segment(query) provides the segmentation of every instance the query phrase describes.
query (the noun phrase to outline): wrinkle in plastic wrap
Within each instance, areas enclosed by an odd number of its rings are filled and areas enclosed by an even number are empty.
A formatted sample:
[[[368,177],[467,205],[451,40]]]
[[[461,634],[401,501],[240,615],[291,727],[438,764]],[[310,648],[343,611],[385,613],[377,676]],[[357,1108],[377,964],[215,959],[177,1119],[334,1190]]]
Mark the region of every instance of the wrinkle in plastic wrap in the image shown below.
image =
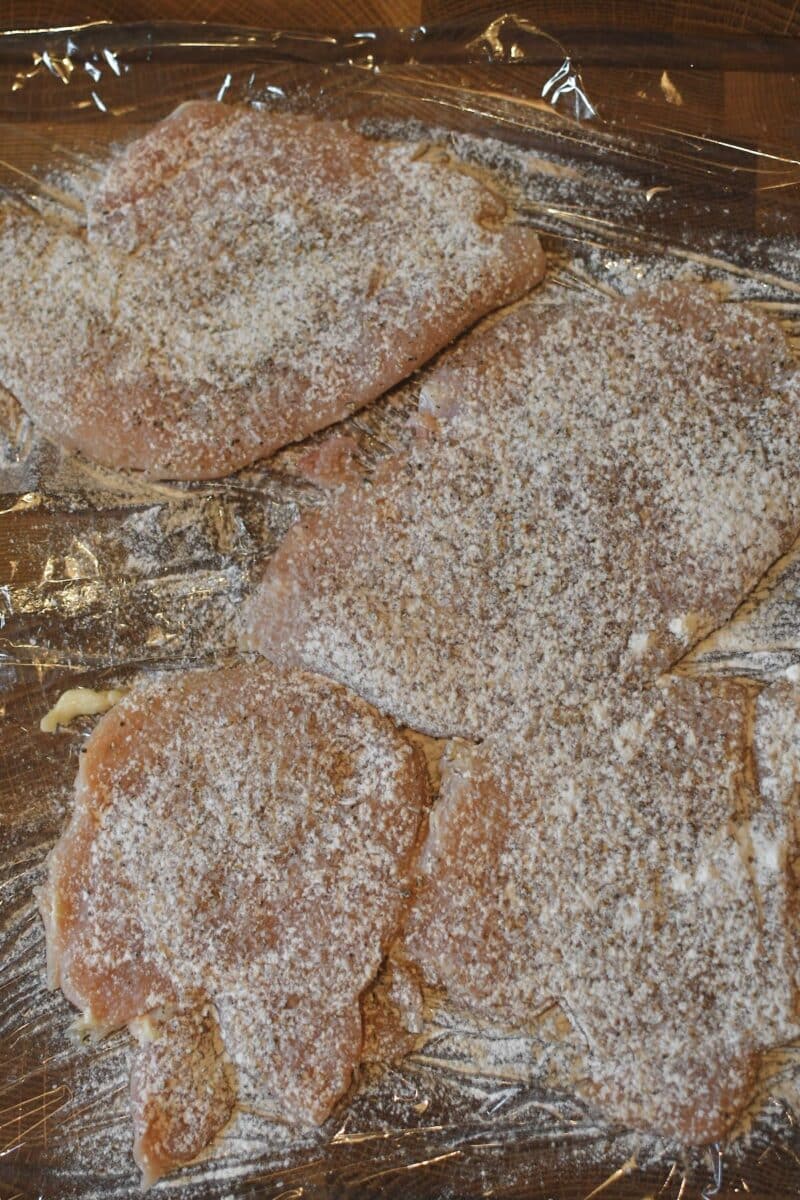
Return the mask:
[[[727,62],[713,75],[714,48],[701,45],[707,68],[699,80],[670,46],[648,45],[646,62],[614,69],[597,38],[584,74],[559,40],[503,13],[483,28],[361,31],[347,37],[192,26],[102,26],[0,37],[1,184],[5,203],[26,204],[41,218],[81,219],[81,197],[115,144],[190,98],[201,96],[346,116],[374,133],[429,141],[457,159],[490,172],[521,220],[541,231],[550,262],[546,287],[607,296],[686,273],[713,281],[730,301],[773,310],[800,343],[800,162],[784,148],[792,139],[776,126],[756,147],[746,131],[747,114],[724,104]],[[128,1038],[120,1033],[88,1048],[69,1039],[74,1012],[43,984],[43,934],[31,894],[69,807],[78,754],[91,723],[81,720],[53,736],[39,733],[39,719],[66,687],[122,684],[141,670],[224,661],[234,655],[232,619],[256,572],[303,507],[319,503],[321,494],[299,474],[295,448],[226,480],[200,484],[149,484],[61,453],[42,439],[9,395],[0,396],[0,700],[4,719],[0,761],[0,1195],[6,1200],[137,1196],[127,1108]],[[297,1132],[245,1106],[212,1154],[161,1183],[164,1192],[187,1197],[552,1196],[706,1197],[739,1193],[773,1197],[800,1191],[800,1050],[790,1046],[771,1055],[747,1131],[734,1145],[688,1151],[601,1123],[569,1093],[584,1053],[579,1037],[554,1007],[516,1036],[480,1025],[429,994],[421,1033],[401,1035],[384,977],[364,1000],[367,1034],[363,1065],[352,1093],[320,1130]],[[800,662],[800,561],[790,554],[733,622],[696,651],[691,668],[766,680]],[[368,469],[401,440],[419,383],[413,379],[345,423]],[[800,108],[797,79],[784,74],[766,39],[760,47],[765,86],[779,88],[788,123]]]

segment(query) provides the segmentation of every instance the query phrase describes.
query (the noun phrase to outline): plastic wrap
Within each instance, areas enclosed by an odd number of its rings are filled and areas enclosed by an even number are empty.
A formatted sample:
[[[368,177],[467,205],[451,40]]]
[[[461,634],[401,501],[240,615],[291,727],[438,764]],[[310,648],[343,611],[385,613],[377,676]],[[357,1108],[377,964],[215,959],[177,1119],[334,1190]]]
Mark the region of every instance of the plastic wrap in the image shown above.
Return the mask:
[[[546,288],[609,294],[686,273],[717,283],[729,302],[767,306],[800,340],[800,194],[798,49],[777,39],[623,38],[581,33],[571,46],[510,14],[473,26],[300,34],[209,25],[99,25],[0,35],[0,185],[4,202],[81,216],[81,195],[115,145],[191,98],[207,97],[349,117],[371,132],[444,144],[447,153],[490,170],[523,221],[541,231],[550,262]],[[68,810],[78,754],[91,722],[80,721],[54,735],[39,733],[39,719],[66,687],[109,687],[149,668],[225,661],[234,654],[231,619],[254,574],[304,506],[319,503],[321,493],[299,474],[293,449],[224,481],[199,484],[148,484],[63,454],[41,438],[10,396],[0,393],[0,699],[4,721],[0,757],[0,1193],[9,1200],[118,1197],[138,1195],[127,1109],[128,1038],[120,1034],[87,1048],[67,1036],[75,1013],[44,985],[44,936],[31,893]],[[689,1151],[599,1123],[568,1091],[582,1047],[563,1032],[554,1009],[517,1037],[478,1025],[428,995],[424,1031],[401,1042],[406,1054],[387,1063],[384,1038],[399,1048],[383,981],[365,1000],[368,1034],[363,1066],[353,1092],[320,1130],[297,1132],[246,1108],[209,1158],[167,1178],[160,1190],[186,1197],[425,1196],[694,1197],[743,1193],[774,1197],[800,1190],[800,1050],[789,1046],[770,1057],[761,1094],[739,1138],[727,1146]],[[754,604],[697,652],[704,668],[766,680],[800,660],[800,567],[789,556]],[[368,463],[396,445],[418,386],[414,379],[345,423]]]

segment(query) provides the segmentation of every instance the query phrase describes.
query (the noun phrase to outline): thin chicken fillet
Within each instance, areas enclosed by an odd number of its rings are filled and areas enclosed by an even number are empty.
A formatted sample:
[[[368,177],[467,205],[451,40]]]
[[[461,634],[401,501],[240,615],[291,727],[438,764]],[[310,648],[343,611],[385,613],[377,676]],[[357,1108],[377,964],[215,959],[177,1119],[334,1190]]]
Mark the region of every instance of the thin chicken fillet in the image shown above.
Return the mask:
[[[139,469],[152,477],[196,479],[222,476],[351,413],[402,379],[483,314],[518,297],[542,278],[545,260],[535,233],[509,221],[505,202],[470,174],[423,155],[424,147],[362,137],[344,123],[209,102],[187,103],[116,157],[87,202],[87,230],[77,232],[16,212],[0,216],[0,254],[9,266],[0,279],[0,382],[20,401],[50,439],[111,467]]]
[[[611,302],[531,303],[467,338],[423,380],[419,436],[409,452],[389,458],[368,481],[339,489],[289,531],[245,608],[242,643],[281,664],[305,665],[347,685],[403,723],[433,735],[484,738],[522,712],[556,701],[574,707],[602,693],[609,679],[649,680],[678,660],[695,640],[723,623],[793,539],[800,522],[800,378],[779,325],[738,305],[723,305],[704,287],[671,287]]]
[[[422,856],[422,882],[407,930],[406,950],[423,968],[429,983],[446,987],[452,1002],[510,1028],[524,1026],[541,1009],[557,1001],[584,1037],[587,1072],[578,1086],[608,1120],[673,1136],[683,1144],[723,1139],[753,1094],[764,1051],[797,1037],[797,895],[793,873],[798,765],[798,701],[766,693],[757,700],[739,683],[674,679],[641,689],[608,687],[604,698],[577,709],[549,707],[514,733],[456,753],[446,765],[442,792]]]
[[[137,685],[96,727],[81,758],[74,812],[51,856],[39,902],[46,926],[49,978],[83,1012],[82,1023],[99,1034],[129,1023],[142,1041],[132,1080],[136,1156],[146,1181],[195,1156],[227,1121],[242,1085],[285,1119],[319,1123],[347,1088],[359,1058],[362,1034],[359,996],[374,976],[407,900],[408,874],[427,788],[424,764],[391,724],[340,688],[313,676],[245,666],[162,677]]]

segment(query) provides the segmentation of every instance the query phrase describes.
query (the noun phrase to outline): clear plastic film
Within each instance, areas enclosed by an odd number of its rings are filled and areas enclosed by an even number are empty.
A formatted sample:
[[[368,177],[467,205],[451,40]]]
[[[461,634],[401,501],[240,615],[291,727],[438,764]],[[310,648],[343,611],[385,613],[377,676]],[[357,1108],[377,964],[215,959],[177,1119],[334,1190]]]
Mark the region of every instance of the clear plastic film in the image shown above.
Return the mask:
[[[800,48],[775,37],[728,39],[544,32],[525,19],[499,12],[494,20],[456,26],[295,33],[207,24],[87,25],[74,29],[19,29],[0,36],[0,186],[3,202],[81,222],[83,197],[112,149],[189,99],[203,97],[348,118],[373,134],[426,142],[491,175],[521,221],[539,230],[548,254],[547,290],[605,296],[685,275],[708,279],[733,303],[762,305],[800,340],[800,160],[797,154]],[[102,469],[50,446],[7,393],[0,398],[0,685],[4,719],[0,758],[0,1195],[11,1200],[135,1196],[139,1180],[130,1155],[127,1085],[130,1040],[121,1033],[87,1048],[67,1036],[75,1014],[44,983],[44,938],[32,894],[69,807],[78,754],[91,723],[85,719],[49,736],[38,721],[67,687],[115,687],[147,669],[223,662],[235,656],[232,619],[257,570],[304,507],[319,503],[323,493],[298,468],[304,445],[219,482],[157,485]],[[365,999],[365,1059],[352,1093],[320,1130],[297,1132],[245,1107],[208,1158],[172,1176],[160,1187],[179,1196],[632,1196],[793,1195],[800,1183],[800,1053],[790,1046],[769,1058],[760,1095],[740,1137],[730,1145],[689,1151],[602,1124],[569,1091],[584,1049],[554,1008],[515,1036],[477,1024],[428,994],[422,1032],[404,1032],[388,974]],[[800,661],[800,568],[790,556],[738,618],[696,653],[703,669],[768,680]],[[398,444],[419,390],[414,378],[342,425],[369,466]]]

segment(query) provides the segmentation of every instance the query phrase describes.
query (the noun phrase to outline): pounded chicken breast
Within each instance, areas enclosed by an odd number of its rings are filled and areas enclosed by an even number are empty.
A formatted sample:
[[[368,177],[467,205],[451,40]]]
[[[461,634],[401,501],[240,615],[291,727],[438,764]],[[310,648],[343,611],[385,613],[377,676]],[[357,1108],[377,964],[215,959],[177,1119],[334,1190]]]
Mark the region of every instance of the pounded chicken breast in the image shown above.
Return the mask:
[[[146,1179],[198,1152],[228,1118],[240,1076],[286,1119],[320,1123],[349,1085],[361,1048],[360,994],[374,976],[407,900],[408,874],[427,788],[424,763],[389,723],[335,685],[309,675],[243,666],[156,678],[135,687],[96,727],[81,758],[73,817],[50,857],[40,904],[47,931],[49,977],[99,1033],[133,1022],[142,1044],[133,1090],[137,1156]]]
[[[420,146],[366,139],[339,122],[207,102],[186,104],[112,160],[102,181],[88,200],[88,230],[76,233],[17,213],[0,221],[0,253],[11,266],[0,278],[0,378],[51,439],[109,466],[142,470],[152,477],[197,479],[221,476],[349,414],[398,382],[483,314],[516,298],[539,281],[545,268],[542,250],[533,231],[507,222],[505,203],[471,175],[420,155]]]

